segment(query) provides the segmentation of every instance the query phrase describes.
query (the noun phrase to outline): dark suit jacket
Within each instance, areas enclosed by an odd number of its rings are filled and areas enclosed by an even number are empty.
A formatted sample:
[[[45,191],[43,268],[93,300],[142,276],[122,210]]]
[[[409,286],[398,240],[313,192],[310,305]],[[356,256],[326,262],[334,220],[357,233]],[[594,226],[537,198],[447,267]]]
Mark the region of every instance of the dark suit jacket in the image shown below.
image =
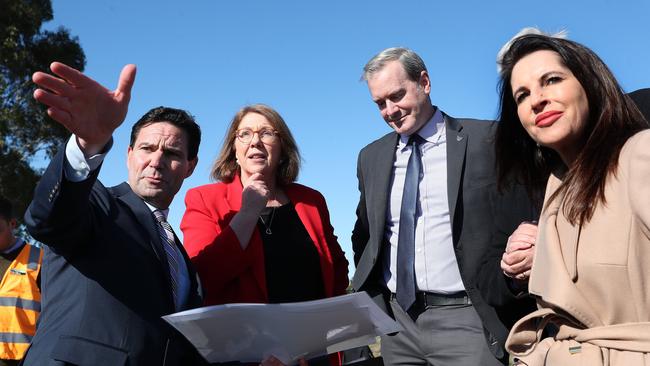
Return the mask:
[[[26,365],[59,365],[66,364],[99,366],[132,365],[184,365],[193,363],[197,355],[185,339],[160,317],[174,312],[166,258],[152,213],[143,201],[125,183],[112,188],[105,188],[97,179],[98,169],[86,180],[76,183],[65,180],[64,174],[65,148],[61,148],[47,169],[36,189],[34,198],[25,215],[25,221],[31,235],[46,244],[42,274],[42,310],[36,334],[25,361]],[[195,271],[180,245],[190,273],[191,287],[188,308],[200,305]]]
[[[502,194],[496,189],[493,136],[496,126],[493,122],[452,118],[445,115],[446,129],[448,197],[454,248],[464,286],[476,310],[482,319],[488,346],[496,357],[503,360],[507,357],[503,348],[508,330],[497,309],[487,304],[477,286],[477,280],[485,258],[491,252],[503,252],[508,237],[521,221],[529,220],[536,215],[523,190],[516,190]],[[354,289],[367,291],[384,309],[389,309],[387,291],[381,276],[387,203],[389,198],[392,168],[395,158],[395,151],[399,136],[392,132],[365,147],[359,154],[357,172],[361,197],[357,210],[357,218],[352,237],[356,270],[353,282]],[[499,270],[486,274],[495,278],[504,277]],[[520,205],[508,205],[513,200],[525,203]],[[503,216],[500,210],[508,210],[509,215]]]
[[[640,89],[635,91],[628,94],[636,104],[639,109],[647,120],[650,121],[650,88]]]

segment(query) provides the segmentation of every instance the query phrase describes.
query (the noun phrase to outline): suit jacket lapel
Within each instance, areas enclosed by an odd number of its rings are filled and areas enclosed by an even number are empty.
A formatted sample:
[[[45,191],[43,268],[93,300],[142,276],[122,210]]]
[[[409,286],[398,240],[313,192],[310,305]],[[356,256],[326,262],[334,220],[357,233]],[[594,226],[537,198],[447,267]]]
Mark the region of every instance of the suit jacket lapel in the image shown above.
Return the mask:
[[[123,183],[111,189],[116,193],[117,199],[123,202],[131,209],[138,224],[138,228],[143,234],[146,239],[145,241],[137,241],[146,249],[153,252],[160,265],[164,276],[169,287],[169,302],[172,307],[174,302],[171,291],[171,281],[166,253],[153,215],[150,209],[139,196],[135,194],[127,183]],[[181,242],[174,232],[176,244],[179,248],[185,261],[190,281],[190,294],[187,305],[193,307],[200,306],[200,290],[193,266],[183,247]]]
[[[450,217],[453,233],[455,214],[459,193],[462,188],[462,179],[465,161],[467,142],[468,136],[462,132],[462,127],[457,120],[446,115],[444,115],[446,126],[447,160],[447,184],[449,208]]]
[[[174,307],[174,301],[172,297],[171,286],[171,281],[167,259],[160,236],[156,227],[155,220],[151,211],[141,198],[135,194],[127,183],[123,183],[118,186],[112,188],[116,194],[117,198],[130,208],[137,222],[138,229],[143,233],[145,240],[136,242],[143,246],[145,250],[153,253],[157,261],[160,265],[161,271],[165,279],[166,286],[168,287],[167,295],[167,302],[172,310]]]
[[[152,212],[142,199],[133,192],[127,183],[123,183],[118,186],[112,188],[118,199],[127,205],[133,213],[139,225],[139,229],[144,231],[145,237],[150,240],[147,242],[138,242],[141,244],[147,249],[152,251],[165,268],[166,272],[168,272],[165,254],[160,237],[155,224]]]
[[[383,139],[378,151],[370,158],[375,160],[370,165],[369,173],[373,174],[374,178],[366,178],[367,184],[372,184],[372,191],[375,194],[366,197],[367,208],[370,224],[370,230],[374,230],[370,234],[377,238],[378,252],[383,241],[386,219],[386,213],[390,191],[391,180],[395,158],[395,150],[400,136],[396,133],[392,133]]]

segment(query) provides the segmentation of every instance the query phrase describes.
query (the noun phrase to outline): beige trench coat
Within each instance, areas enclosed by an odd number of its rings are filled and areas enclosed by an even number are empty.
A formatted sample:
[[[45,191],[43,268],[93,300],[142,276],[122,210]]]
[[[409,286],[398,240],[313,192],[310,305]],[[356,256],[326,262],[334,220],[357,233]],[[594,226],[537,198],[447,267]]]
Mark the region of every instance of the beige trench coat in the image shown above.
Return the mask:
[[[508,337],[506,348],[526,365],[534,366],[539,365],[650,365],[650,130],[645,130],[630,138],[621,151],[617,173],[609,177],[605,189],[607,203],[598,205],[591,220],[582,226],[571,225],[563,214],[559,199],[550,203],[546,201],[540,222],[534,263],[529,284],[529,292],[538,297],[538,310],[517,322]],[[542,330],[549,321],[559,327],[559,333],[552,338],[541,339]],[[546,198],[560,186],[561,180],[552,175],[547,185]]]

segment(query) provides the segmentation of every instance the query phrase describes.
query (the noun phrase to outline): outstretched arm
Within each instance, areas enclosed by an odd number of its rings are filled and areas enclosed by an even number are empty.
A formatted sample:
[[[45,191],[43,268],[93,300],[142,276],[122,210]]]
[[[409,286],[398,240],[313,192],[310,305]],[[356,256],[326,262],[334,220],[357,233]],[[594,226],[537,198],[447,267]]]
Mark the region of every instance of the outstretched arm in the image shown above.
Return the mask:
[[[47,114],[77,136],[77,141],[85,156],[90,156],[100,152],[110,139],[114,130],[122,123],[126,116],[132,87],[135,79],[136,71],[135,65],[129,64],[122,69],[116,90],[111,91],[77,70],[58,62],[54,62],[50,66],[53,75],[42,72],[33,73],[32,80],[40,87],[34,93],[34,98],[39,102],[48,106]]]
[[[135,76],[135,65],[126,65],[120,75],[117,90],[110,91],[78,71],[63,64],[55,62],[51,64],[52,75],[37,71],[32,78],[39,87],[34,93],[34,99],[48,106],[48,114],[76,136],[78,145],[86,158],[96,154],[102,150],[110,139],[113,132],[122,122],[126,115],[131,90]],[[93,217],[89,200],[92,195],[106,195],[104,187],[96,183],[98,171],[91,171],[81,180],[69,180],[64,173],[65,166],[70,164],[66,152],[63,148],[52,160],[35,190],[34,198],[25,216],[25,221],[30,232],[34,237],[54,248],[63,249],[71,249],[86,242],[91,234]],[[99,198],[96,202],[106,202]]]

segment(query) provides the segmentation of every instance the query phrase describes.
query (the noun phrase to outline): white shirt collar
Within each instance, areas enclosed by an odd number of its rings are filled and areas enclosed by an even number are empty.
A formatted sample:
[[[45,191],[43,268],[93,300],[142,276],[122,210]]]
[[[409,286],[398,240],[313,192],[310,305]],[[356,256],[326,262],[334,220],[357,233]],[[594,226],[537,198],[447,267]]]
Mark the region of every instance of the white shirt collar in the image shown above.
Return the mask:
[[[443,115],[440,109],[434,106],[435,110],[434,114],[431,118],[421,129],[416,132],[422,138],[429,142],[438,144],[445,141],[445,123]],[[402,149],[407,146],[410,135],[400,134],[399,148]]]
[[[145,201],[143,201],[151,211],[152,213],[155,211],[160,211],[164,216],[166,220],[168,218],[169,208],[165,209],[159,209]]]

